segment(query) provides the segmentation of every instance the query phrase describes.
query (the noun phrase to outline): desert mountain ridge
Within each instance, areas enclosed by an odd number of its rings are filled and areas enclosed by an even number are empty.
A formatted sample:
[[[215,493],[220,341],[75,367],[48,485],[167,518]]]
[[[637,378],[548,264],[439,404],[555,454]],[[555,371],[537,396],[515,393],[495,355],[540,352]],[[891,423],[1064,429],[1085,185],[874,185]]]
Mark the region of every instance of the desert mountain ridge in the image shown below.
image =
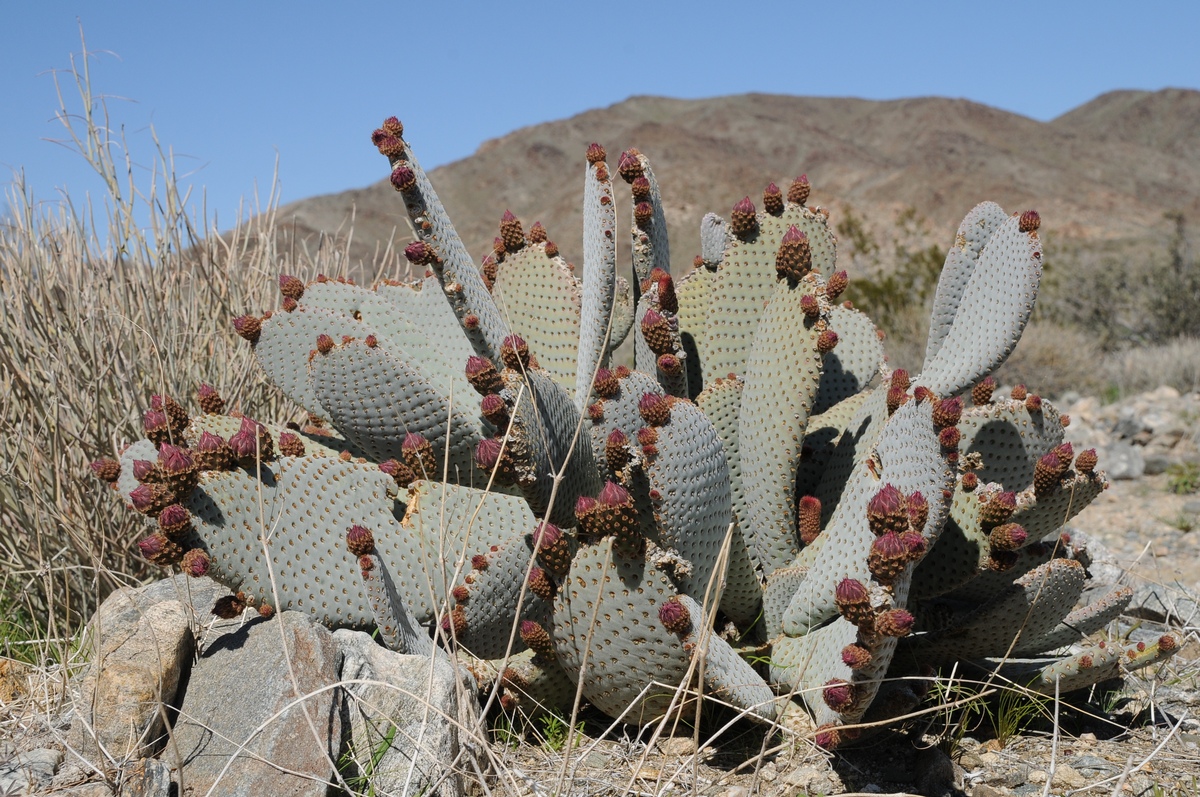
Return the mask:
[[[831,208],[834,228],[852,214],[879,243],[885,267],[899,217],[918,221],[917,235],[945,247],[963,215],[980,200],[993,199],[1010,211],[1034,207],[1041,213],[1049,251],[1053,241],[1079,241],[1092,245],[1125,244],[1163,235],[1166,212],[1200,218],[1200,90],[1166,89],[1157,91],[1114,90],[1045,123],[968,100],[930,97],[886,101],[751,94],[692,100],[639,96],[565,119],[526,127],[482,144],[473,155],[430,171],[430,177],[466,245],[477,260],[490,251],[502,211],[509,208],[528,225],[539,219],[570,262],[580,262],[582,181],[586,146],[595,140],[606,147],[613,167],[621,150],[634,145],[650,158],[662,191],[670,234],[673,271],[684,273],[699,249],[698,223],[709,210],[724,214],[746,194],[759,204],[763,188],[772,180],[785,188],[794,176],[806,173],[813,187],[809,204]],[[369,186],[294,202],[277,211],[287,246],[337,245],[353,216],[350,270],[360,272],[393,242],[385,273],[403,269],[402,246],[411,236],[401,201],[386,179],[388,165],[380,157],[381,180]],[[420,158],[422,130],[410,128],[405,135]]]

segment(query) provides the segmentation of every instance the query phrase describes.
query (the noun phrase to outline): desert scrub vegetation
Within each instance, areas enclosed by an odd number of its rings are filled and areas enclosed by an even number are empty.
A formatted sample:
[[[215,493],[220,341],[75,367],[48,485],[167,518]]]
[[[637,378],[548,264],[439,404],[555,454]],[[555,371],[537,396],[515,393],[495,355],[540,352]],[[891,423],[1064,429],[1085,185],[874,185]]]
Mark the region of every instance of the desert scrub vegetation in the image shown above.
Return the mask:
[[[1167,213],[1157,240],[1119,243],[1066,240],[1050,231],[1045,236],[1046,258],[1042,296],[1020,344],[996,376],[1002,383],[1035,385],[1046,395],[1057,396],[1068,390],[1114,399],[1166,385],[1184,392],[1200,389],[1200,271],[1184,213]],[[914,207],[904,208],[879,239],[850,207],[846,207],[836,227],[840,246],[846,251],[856,275],[845,295],[887,334],[890,365],[914,369],[922,360],[930,308],[944,257],[941,239]],[[892,250],[889,257],[882,256],[885,246]],[[884,261],[895,264],[891,269],[880,266]]]
[[[291,410],[274,388],[254,376],[254,359],[226,321],[246,307],[267,307],[281,253],[276,250],[274,196],[248,221],[223,234],[212,228],[176,174],[173,155],[150,133],[149,141],[130,141],[121,131],[104,96],[92,92],[86,51],[70,71],[56,77],[63,141],[103,182],[105,194],[82,205],[68,196],[49,202],[35,198],[20,175],[15,175],[0,222],[0,608],[6,614],[0,655],[22,658],[21,644],[30,639],[66,639],[113,588],[147,578],[152,567],[136,555],[141,520],[119,509],[121,500],[95,488],[87,473],[90,459],[114,455],[119,446],[142,436],[140,418],[152,394],[193,395],[201,381],[214,385],[236,409],[284,418]],[[318,256],[288,253],[289,269],[301,275],[343,269],[336,252],[324,249]]]

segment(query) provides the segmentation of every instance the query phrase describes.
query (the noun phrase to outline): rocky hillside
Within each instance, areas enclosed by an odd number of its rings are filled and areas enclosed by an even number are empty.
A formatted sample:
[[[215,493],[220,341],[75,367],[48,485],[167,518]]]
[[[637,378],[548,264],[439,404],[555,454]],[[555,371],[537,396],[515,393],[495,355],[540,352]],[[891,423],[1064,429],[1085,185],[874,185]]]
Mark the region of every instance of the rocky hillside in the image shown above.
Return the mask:
[[[569,260],[580,258],[580,195],[585,145],[598,140],[613,154],[634,145],[650,156],[663,189],[671,231],[673,263],[684,269],[698,249],[697,223],[706,211],[724,212],[746,193],[756,198],[767,183],[807,173],[814,186],[812,203],[832,207],[836,224],[852,210],[881,245],[878,262],[888,265],[895,222],[907,208],[916,209],[917,235],[944,246],[963,213],[981,199],[991,198],[1010,208],[1036,206],[1042,213],[1052,252],[1055,238],[1115,247],[1162,234],[1166,211],[1200,217],[1200,91],[1169,89],[1157,92],[1121,91],[1106,94],[1047,123],[965,100],[920,98],[885,102],[750,94],[702,100],[639,97],[563,120],[528,127],[483,144],[473,156],[434,170],[431,177],[471,251],[480,257],[490,250],[498,219],[506,207],[527,221],[541,220]],[[390,240],[402,244],[409,236],[399,202],[386,180],[370,186],[292,203],[279,211],[286,247],[305,245],[311,250],[344,234],[354,213],[351,263],[372,262]],[[434,131],[410,129],[407,136],[420,154],[422,139]]]

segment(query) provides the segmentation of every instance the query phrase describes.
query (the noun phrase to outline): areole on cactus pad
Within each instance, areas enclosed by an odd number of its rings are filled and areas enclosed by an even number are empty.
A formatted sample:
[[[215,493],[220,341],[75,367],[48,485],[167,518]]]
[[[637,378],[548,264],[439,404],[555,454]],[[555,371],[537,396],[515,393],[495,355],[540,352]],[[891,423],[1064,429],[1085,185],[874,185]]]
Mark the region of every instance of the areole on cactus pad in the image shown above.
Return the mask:
[[[1107,485],[1092,450],[1076,454],[1063,440],[1064,419],[1049,401],[1022,391],[998,400],[991,373],[1008,358],[1032,312],[1042,269],[1037,213],[1007,214],[992,202],[973,208],[957,231],[937,288],[925,361],[919,374],[889,369],[876,328],[864,314],[838,301],[850,277],[839,269],[827,211],[807,206],[812,187],[805,175],[732,204],[728,223],[712,213],[703,219],[695,268],[678,279],[671,275],[663,202],[649,158],[632,148],[619,156],[616,185],[603,147],[594,144],[583,154],[583,265],[570,265],[539,222],[528,227],[506,209],[493,247],[477,264],[468,254],[394,117],[372,135],[418,238],[404,252],[425,279],[361,287],[346,279],[280,277],[280,310],[233,319],[269,379],[310,414],[307,423],[277,427],[227,415],[213,387],[201,385],[194,418],[169,397],[155,397],[145,418],[146,438],[91,469],[157,525],[140,549],[151,562],[221,579],[236,593],[221,609],[305,610],[330,626],[375,627],[395,650],[429,654],[450,647],[480,659],[497,659],[502,708],[529,714],[568,707],[578,691],[597,708],[629,722],[648,723],[678,706],[678,687],[698,689],[768,722],[798,695],[821,727],[817,742],[832,745],[856,737],[855,724],[903,715],[920,703],[933,668],[971,661],[1044,691],[1079,688],[1172,655],[1174,638],[1123,655],[1114,642],[1088,643],[1130,600],[1123,588],[1078,609],[1088,553],[1059,537],[1060,529]],[[629,234],[634,258],[628,280],[617,273],[617,229]],[[613,362],[615,349],[632,334],[633,368]],[[615,204],[623,192],[631,216],[619,224]],[[753,666],[730,640],[759,654]]]

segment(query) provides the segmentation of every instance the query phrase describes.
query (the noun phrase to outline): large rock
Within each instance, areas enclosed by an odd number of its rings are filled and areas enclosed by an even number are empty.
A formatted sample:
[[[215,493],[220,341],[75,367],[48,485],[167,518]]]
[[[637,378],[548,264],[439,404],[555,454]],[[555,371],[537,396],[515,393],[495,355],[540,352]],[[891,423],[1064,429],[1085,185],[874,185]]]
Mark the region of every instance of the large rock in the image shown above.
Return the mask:
[[[338,757],[342,733],[341,702],[336,688],[341,656],[330,632],[299,612],[283,612],[270,621],[255,619],[238,628],[234,627],[211,642],[193,668],[180,706],[174,741],[183,760],[183,785],[197,795],[211,792],[226,797],[301,797],[324,797]]]
[[[192,655],[193,643],[188,609],[180,600],[148,597],[139,590],[124,588],[110,595],[96,612],[88,626],[84,645],[90,648],[90,668],[80,683],[79,694],[68,739],[72,747],[101,767],[108,760],[121,760],[152,755],[164,739],[163,706],[174,699],[184,664]]]
[[[466,769],[466,761],[460,757],[459,732],[460,715],[459,686],[453,666],[445,656],[430,657],[398,654],[377,645],[366,633],[340,629],[333,634],[344,655],[342,678],[345,683],[351,728],[351,753],[361,776],[368,779],[377,794],[417,794],[458,797],[463,793],[460,773]],[[462,709],[470,708],[463,700]]]

